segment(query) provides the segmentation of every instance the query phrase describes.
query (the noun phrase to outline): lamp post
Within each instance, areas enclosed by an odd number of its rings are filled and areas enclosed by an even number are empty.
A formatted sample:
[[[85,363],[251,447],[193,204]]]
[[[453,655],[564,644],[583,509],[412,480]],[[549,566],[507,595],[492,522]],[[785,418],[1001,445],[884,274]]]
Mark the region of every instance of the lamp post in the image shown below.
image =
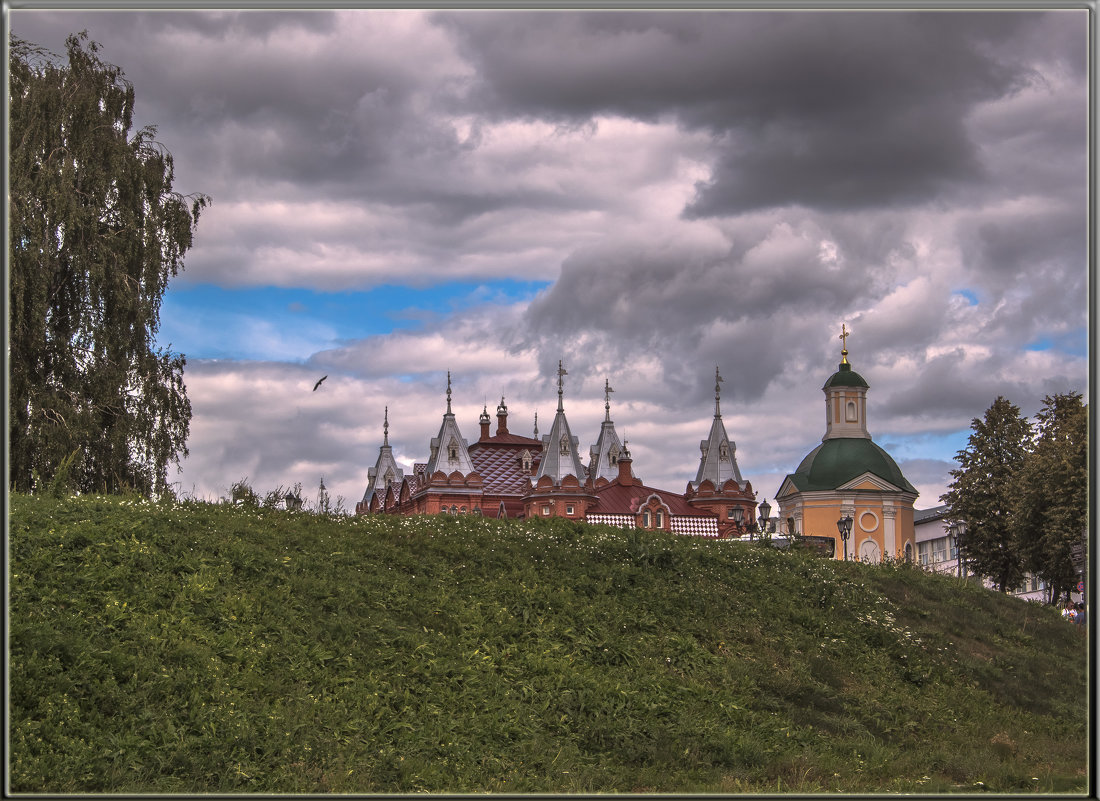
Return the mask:
[[[744,512],[743,508],[739,506],[735,506],[732,511],[733,519],[735,525],[738,533],[739,538],[741,534],[741,526],[744,516]]]
[[[765,498],[759,505],[759,511],[760,515],[759,520],[759,530],[762,535],[762,539],[766,539],[767,528],[770,518],[771,507],[767,502]]]
[[[848,539],[851,532],[853,520],[851,516],[844,516],[837,521],[838,530],[842,537],[844,548],[844,560],[848,562]]]
[[[960,521],[952,523],[948,529],[953,541],[955,547],[957,567],[957,577],[962,578],[962,561],[960,547],[960,537],[964,536],[967,530],[966,524]]]

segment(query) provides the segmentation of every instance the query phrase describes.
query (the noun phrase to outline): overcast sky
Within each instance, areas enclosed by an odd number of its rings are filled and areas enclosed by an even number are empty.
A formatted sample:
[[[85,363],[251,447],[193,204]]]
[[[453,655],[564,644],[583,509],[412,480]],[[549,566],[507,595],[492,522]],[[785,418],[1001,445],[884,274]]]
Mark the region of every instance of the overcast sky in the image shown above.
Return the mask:
[[[194,414],[179,489],[214,500],[242,477],[260,491],[301,482],[312,499],[320,478],[349,508],[361,497],[381,443],[384,407],[389,406],[390,441],[401,464],[425,461],[445,408],[446,371],[452,371],[455,416],[468,442],[478,439],[477,415],[506,397],[513,433],[548,432],[556,405],[556,363],[565,361],[565,410],[585,452],[599,434],[605,377],[614,389],[610,411],[645,483],[680,492],[694,476],[714,411],[714,369],[722,370],[722,414],[743,476],[768,501],[826,430],[822,386],[839,362],[841,323],[848,325],[850,362],[868,382],[869,429],[920,492],[916,508],[937,506],[971,423],[1001,394],[1033,416],[1046,394],[1088,389],[1088,19],[1086,10],[953,12],[933,11],[231,11],[133,12],[11,10],[12,33],[63,54],[65,35],[85,29],[136,88],[136,125],[152,124],[175,159],[177,191],[211,195],[183,272],[166,293],[159,342],[187,355],[186,383]]]

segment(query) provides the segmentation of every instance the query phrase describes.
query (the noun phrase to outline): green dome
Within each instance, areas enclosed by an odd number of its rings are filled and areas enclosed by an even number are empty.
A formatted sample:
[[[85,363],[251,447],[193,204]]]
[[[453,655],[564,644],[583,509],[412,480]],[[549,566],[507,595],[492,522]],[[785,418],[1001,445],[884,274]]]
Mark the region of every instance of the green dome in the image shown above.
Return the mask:
[[[907,481],[894,461],[885,451],[868,438],[833,438],[825,441],[806,456],[796,471],[790,478],[799,491],[834,490],[862,474],[869,472],[906,491],[916,493],[915,488]]]
[[[852,370],[850,364],[845,362],[839,365],[839,370],[830,377],[823,387],[825,389],[835,386],[845,386],[869,388],[867,382],[857,373]]]

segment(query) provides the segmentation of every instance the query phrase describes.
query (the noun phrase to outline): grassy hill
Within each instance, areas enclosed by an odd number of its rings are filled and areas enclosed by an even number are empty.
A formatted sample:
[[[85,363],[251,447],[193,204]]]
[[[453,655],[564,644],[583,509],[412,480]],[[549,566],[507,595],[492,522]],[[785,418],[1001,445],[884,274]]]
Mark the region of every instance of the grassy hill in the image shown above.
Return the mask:
[[[1053,611],[907,566],[843,564],[798,552],[553,521],[493,521],[470,517],[344,519],[194,503],[154,504],[112,496],[57,500],[16,495],[10,499],[10,789],[17,792],[686,792],[1084,792],[1086,777],[1086,642],[1082,634]]]

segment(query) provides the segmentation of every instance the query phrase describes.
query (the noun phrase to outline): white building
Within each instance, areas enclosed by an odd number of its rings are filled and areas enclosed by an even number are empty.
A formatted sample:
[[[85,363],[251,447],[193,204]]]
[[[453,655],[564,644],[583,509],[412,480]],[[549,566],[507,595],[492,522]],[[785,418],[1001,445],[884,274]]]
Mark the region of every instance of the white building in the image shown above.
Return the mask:
[[[948,528],[945,518],[949,510],[949,506],[943,505],[928,509],[914,511],[915,539],[917,543],[917,561],[925,569],[957,576],[968,577],[968,573],[965,563],[960,566],[954,540]],[[1014,596],[1033,601],[1046,602],[1049,593],[1044,581],[1029,574],[1022,585],[1011,592]],[[993,588],[992,582],[987,579],[982,582],[989,588]]]

